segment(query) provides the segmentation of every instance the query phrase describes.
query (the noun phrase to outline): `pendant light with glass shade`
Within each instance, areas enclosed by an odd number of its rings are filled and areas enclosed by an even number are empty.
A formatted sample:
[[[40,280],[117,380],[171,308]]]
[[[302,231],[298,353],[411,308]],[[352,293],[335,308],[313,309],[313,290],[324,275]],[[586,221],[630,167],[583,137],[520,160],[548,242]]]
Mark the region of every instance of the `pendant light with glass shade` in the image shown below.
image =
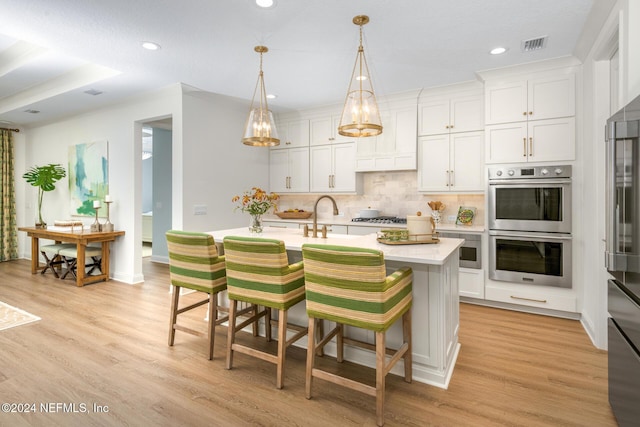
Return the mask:
[[[369,17],[365,15],[359,15],[353,18],[353,23],[360,27],[360,42],[357,54],[338,129],[338,134],[349,137],[364,137],[375,136],[381,134],[383,129],[379,111],[374,91],[372,85],[368,66],[365,57],[362,42],[362,26],[369,22]]]
[[[264,82],[262,66],[262,61],[263,53],[268,52],[268,48],[264,46],[257,46],[253,49],[260,54],[260,70],[258,79],[252,100],[249,115],[246,124],[242,141],[245,145],[256,146],[276,146],[280,144],[272,112],[268,108],[266,92]]]

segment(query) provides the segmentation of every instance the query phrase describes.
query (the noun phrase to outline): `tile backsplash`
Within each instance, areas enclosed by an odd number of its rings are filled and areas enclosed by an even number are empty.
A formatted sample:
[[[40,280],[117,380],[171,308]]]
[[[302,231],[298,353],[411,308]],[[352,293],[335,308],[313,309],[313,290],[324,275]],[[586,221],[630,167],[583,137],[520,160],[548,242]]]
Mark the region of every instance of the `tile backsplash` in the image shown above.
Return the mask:
[[[394,171],[392,172],[371,172],[363,173],[363,195],[345,195],[337,194],[331,196],[336,200],[340,213],[344,213],[345,218],[352,218],[358,216],[361,209],[370,208],[379,210],[381,215],[403,217],[415,214],[419,211],[425,214],[430,214],[431,210],[427,203],[431,201],[440,201],[447,206],[442,216],[443,223],[455,223],[455,217],[460,206],[473,207],[477,209],[473,225],[485,225],[485,194],[426,194],[417,192],[417,171]],[[282,194],[278,205],[280,210],[295,208],[312,211],[319,194]],[[318,218],[324,218],[332,216],[332,203],[328,200],[322,200],[318,205]],[[453,220],[448,219],[453,216]]]

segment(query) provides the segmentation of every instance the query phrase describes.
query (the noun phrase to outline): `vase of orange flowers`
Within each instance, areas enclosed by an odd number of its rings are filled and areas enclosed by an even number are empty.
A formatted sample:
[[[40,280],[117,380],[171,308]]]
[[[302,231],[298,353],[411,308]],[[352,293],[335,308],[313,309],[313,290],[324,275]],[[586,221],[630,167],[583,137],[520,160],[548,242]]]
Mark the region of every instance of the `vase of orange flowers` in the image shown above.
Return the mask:
[[[239,209],[250,214],[250,219],[249,230],[253,233],[261,233],[263,229],[262,220],[262,216],[271,209],[277,207],[276,202],[280,196],[274,193],[268,193],[258,187],[253,187],[250,191],[246,191],[241,195],[234,196],[231,201],[237,204],[235,210]]]

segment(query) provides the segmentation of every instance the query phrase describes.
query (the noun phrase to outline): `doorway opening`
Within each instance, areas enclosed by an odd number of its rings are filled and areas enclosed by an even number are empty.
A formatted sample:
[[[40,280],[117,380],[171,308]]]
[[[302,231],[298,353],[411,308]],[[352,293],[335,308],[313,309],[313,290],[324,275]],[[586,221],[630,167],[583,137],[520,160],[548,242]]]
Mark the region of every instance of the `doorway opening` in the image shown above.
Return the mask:
[[[168,250],[164,236],[165,232],[171,228],[172,218],[172,117],[142,123],[142,166],[141,170],[142,178],[142,201],[141,206],[142,226],[141,251],[142,257],[157,262],[168,263]]]

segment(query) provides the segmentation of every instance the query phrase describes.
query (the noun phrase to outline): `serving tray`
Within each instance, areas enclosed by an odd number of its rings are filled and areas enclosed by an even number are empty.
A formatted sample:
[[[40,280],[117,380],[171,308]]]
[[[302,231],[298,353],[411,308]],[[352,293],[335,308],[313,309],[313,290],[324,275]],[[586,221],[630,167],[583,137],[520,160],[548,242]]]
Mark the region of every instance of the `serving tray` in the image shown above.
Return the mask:
[[[378,237],[377,240],[378,242],[389,245],[405,245],[428,244],[432,244],[439,243],[438,233],[431,234],[409,234],[407,239],[401,240],[393,240],[388,238],[382,237]]]

